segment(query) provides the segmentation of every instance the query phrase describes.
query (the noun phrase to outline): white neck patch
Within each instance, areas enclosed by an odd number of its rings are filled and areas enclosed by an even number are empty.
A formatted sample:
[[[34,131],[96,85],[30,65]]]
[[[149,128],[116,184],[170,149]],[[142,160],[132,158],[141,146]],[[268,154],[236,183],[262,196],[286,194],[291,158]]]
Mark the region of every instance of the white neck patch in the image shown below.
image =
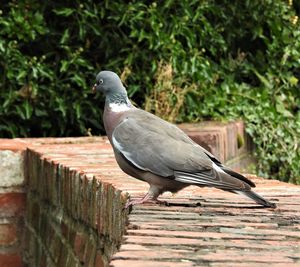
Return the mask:
[[[121,112],[128,111],[130,108],[127,104],[123,103],[122,104],[118,103],[119,104],[115,103],[110,103],[109,105],[109,109],[110,108],[112,112]]]

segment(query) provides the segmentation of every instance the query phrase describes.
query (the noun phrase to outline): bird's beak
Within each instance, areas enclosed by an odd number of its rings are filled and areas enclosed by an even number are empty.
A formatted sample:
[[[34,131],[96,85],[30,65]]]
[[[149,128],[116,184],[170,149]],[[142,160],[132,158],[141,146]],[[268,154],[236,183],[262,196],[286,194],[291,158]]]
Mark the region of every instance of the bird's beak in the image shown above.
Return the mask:
[[[94,84],[92,88],[92,92],[95,93],[96,93],[96,84]]]

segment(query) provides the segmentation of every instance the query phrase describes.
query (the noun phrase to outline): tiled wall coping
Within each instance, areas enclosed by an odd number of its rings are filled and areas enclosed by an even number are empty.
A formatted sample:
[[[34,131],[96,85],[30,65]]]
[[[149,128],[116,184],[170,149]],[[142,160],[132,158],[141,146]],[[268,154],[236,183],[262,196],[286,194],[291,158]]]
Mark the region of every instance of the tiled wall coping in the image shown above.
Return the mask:
[[[109,142],[105,137],[81,137],[71,138],[0,139],[0,167],[5,175],[0,184],[0,266],[21,266],[23,261],[30,266],[107,266],[112,256],[111,266],[192,266],[196,265],[233,266],[236,261],[239,266],[249,266],[271,262],[278,264],[290,264],[285,266],[295,266],[299,260],[299,216],[300,192],[299,187],[275,181],[266,180],[253,176],[248,176],[258,184],[257,191],[266,197],[281,204],[277,210],[258,209],[253,203],[234,195],[212,189],[202,189],[190,187],[173,196],[166,193],[163,197],[177,205],[168,207],[158,206],[136,206],[130,215],[123,208],[128,196],[135,197],[142,196],[148,189],[147,185],[122,173],[116,164]],[[204,145],[221,159],[229,162],[246,154],[251,147],[244,132],[242,122],[226,124],[208,123],[181,126],[194,140]],[[241,137],[244,141],[240,148],[236,139]],[[274,249],[281,252],[274,255]],[[126,223],[129,228],[125,234]]]

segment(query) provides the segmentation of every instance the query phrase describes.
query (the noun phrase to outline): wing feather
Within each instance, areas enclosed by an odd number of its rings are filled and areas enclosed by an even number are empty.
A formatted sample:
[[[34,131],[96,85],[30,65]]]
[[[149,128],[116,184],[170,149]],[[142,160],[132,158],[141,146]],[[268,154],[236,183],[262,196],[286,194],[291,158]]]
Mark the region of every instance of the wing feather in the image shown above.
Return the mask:
[[[228,173],[224,172],[222,164],[216,158],[203,148],[195,143],[183,132],[175,126],[151,114],[141,110],[136,110],[132,113],[128,112],[115,129],[112,134],[112,141],[115,149],[120,153],[132,164],[141,170],[148,171],[160,176],[168,178],[174,177],[174,179],[183,183],[198,185],[217,187],[226,190],[243,190],[251,187],[241,179],[232,176]]]
[[[123,119],[114,130],[112,134],[112,141],[115,148],[130,162],[137,167],[143,170],[150,171],[160,176],[169,177],[173,175],[175,170],[179,170],[193,172],[204,170],[210,170],[212,167],[212,163],[208,156],[183,132],[177,127],[147,113],[142,118],[134,113],[134,115],[130,114]]]

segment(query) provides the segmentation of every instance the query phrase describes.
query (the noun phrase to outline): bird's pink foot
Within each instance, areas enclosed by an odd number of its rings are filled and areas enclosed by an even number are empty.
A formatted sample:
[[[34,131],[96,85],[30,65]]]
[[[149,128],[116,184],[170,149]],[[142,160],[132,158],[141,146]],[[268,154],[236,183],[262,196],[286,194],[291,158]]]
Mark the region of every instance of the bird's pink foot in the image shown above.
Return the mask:
[[[125,208],[126,209],[135,205],[140,204],[146,204],[144,203],[152,204],[156,204],[167,205],[167,202],[165,201],[161,201],[156,198],[149,196],[149,194],[147,194],[141,199],[137,199],[131,200],[126,203]]]

